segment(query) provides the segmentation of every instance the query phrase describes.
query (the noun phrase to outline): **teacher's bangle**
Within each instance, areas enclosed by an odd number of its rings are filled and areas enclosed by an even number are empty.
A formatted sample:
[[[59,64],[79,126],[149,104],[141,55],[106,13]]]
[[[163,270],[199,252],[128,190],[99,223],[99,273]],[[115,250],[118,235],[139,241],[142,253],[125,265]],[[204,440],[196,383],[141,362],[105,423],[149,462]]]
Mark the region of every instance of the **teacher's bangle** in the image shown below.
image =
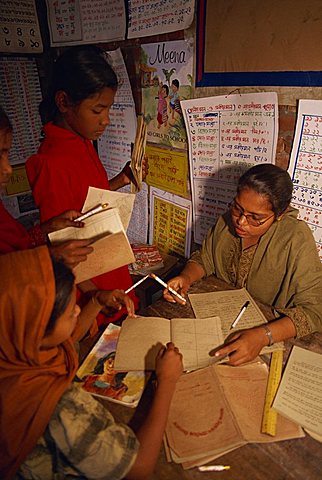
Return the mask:
[[[274,341],[271,330],[270,329],[267,325],[262,325],[262,327],[265,331],[265,335],[267,336],[268,340],[269,341],[268,346],[270,346],[274,344]]]

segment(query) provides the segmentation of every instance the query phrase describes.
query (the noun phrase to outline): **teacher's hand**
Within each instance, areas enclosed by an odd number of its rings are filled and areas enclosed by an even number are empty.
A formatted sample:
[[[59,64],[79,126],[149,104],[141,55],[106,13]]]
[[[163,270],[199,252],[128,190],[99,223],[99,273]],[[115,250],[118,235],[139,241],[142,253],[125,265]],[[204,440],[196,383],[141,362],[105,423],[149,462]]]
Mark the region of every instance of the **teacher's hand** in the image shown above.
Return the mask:
[[[233,333],[226,339],[224,346],[211,352],[209,355],[221,358],[228,356],[230,365],[237,366],[255,359],[259,354],[262,348],[268,344],[264,329],[260,327],[255,327],[257,328],[248,329]]]
[[[190,283],[185,275],[181,274],[181,275],[175,277],[171,279],[167,282],[167,285],[173,289],[185,298],[188,290],[190,286]],[[178,298],[178,297],[171,294],[167,288],[163,292],[163,296],[165,300],[172,303],[176,303],[176,302],[180,304],[185,305],[185,302],[184,302]]]

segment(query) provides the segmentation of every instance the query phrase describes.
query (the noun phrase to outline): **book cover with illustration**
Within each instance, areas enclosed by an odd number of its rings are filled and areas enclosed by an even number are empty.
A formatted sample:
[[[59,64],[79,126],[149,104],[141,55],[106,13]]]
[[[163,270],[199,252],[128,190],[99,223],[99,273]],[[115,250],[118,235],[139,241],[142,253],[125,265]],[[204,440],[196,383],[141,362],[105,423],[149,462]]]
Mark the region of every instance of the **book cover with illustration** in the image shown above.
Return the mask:
[[[75,381],[82,388],[93,395],[99,396],[111,401],[131,407],[136,407],[141,397],[150,375],[150,374],[142,371],[118,372],[114,371],[114,361],[119,334],[121,327],[113,324],[109,324],[100,338],[85,359],[77,371]]]
[[[157,143],[166,146],[182,149],[187,149],[187,140],[185,126],[180,104],[181,100],[191,99],[192,93],[192,84],[193,52],[192,43],[186,40],[155,43],[141,45],[140,72],[140,77],[142,92],[143,113],[147,124],[147,142]]]

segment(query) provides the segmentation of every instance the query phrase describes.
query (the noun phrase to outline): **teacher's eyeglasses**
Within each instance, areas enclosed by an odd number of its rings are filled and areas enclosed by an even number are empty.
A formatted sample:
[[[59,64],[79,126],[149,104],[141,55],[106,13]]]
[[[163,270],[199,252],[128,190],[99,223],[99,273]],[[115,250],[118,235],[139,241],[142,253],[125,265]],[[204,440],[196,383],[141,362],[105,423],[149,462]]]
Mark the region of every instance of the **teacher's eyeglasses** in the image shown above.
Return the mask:
[[[241,216],[245,217],[246,221],[247,221],[248,225],[255,227],[259,227],[265,223],[275,215],[274,213],[265,219],[264,220],[260,220],[256,218],[254,214],[244,214],[244,211],[241,206],[238,205],[234,199],[229,206],[231,212],[233,216],[240,218]]]

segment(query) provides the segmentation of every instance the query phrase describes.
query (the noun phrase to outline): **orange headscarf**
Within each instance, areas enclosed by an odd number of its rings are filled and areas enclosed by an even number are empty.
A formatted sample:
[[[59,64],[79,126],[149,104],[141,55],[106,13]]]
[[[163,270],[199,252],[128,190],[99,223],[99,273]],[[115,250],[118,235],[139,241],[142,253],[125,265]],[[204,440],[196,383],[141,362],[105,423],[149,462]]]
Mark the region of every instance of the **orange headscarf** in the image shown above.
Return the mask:
[[[20,465],[35,446],[38,439],[42,435],[61,396],[73,379],[77,366],[77,355],[71,338],[57,347],[46,350],[40,350],[39,346],[52,310],[55,298],[55,283],[51,260],[46,246],[35,249],[12,253],[0,257],[0,413],[0,479],[9,479],[13,477]]]

